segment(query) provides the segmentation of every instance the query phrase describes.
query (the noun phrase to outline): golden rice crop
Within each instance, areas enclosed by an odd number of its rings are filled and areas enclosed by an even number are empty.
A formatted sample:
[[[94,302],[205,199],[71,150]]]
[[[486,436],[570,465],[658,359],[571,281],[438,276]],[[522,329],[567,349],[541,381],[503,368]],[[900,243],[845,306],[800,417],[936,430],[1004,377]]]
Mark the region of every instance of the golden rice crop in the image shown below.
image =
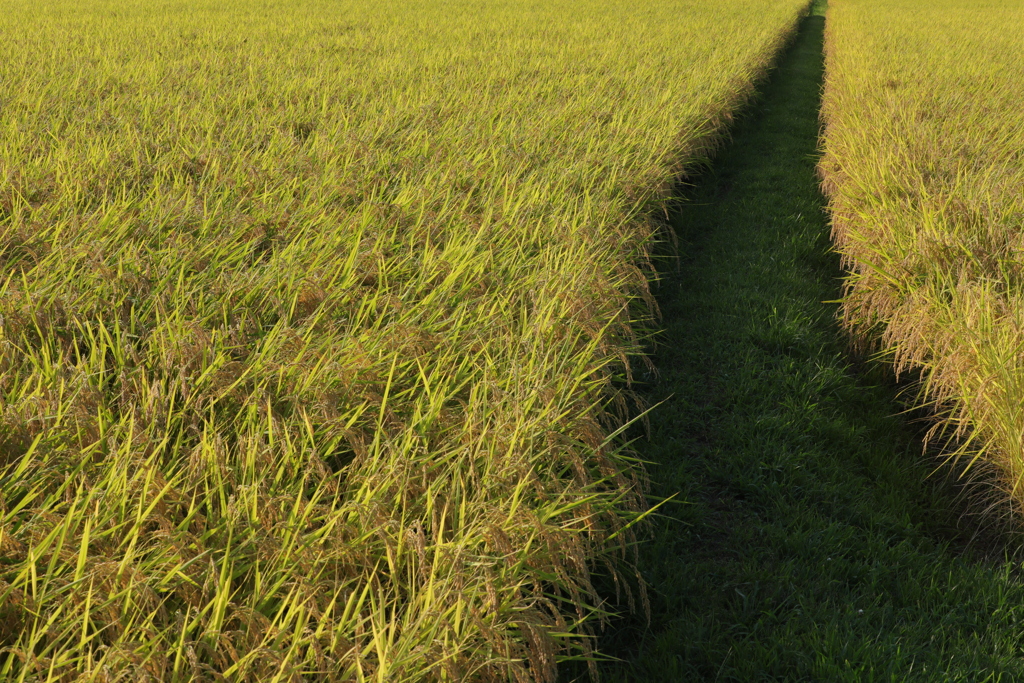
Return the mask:
[[[960,444],[953,454],[969,453],[996,473],[1017,509],[1024,501],[1024,127],[1024,32],[1024,1],[962,3],[950,0],[922,3],[907,0],[831,0],[826,39],[825,155],[821,166],[833,213],[834,239],[850,271],[843,311],[846,321],[862,338],[875,340],[893,356],[897,371],[921,369],[924,400],[934,402],[943,418],[936,429]]]
[[[210,0],[14,0],[0,16],[0,606],[0,678],[7,680],[164,680],[553,681],[558,660],[591,657],[588,636],[608,612],[592,578],[612,577],[630,602],[644,597],[626,569],[631,525],[645,511],[641,472],[616,432],[630,413],[630,365],[650,317],[648,254],[673,177],[704,154],[794,25],[805,0],[539,2],[520,0],[214,2]]]

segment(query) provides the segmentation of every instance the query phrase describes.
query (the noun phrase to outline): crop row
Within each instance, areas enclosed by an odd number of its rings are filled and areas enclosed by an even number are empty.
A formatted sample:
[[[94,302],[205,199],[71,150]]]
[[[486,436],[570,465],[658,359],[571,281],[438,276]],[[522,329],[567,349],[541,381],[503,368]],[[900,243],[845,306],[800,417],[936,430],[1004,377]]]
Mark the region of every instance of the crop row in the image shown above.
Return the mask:
[[[14,680],[554,680],[558,660],[592,658],[588,637],[610,609],[595,582],[620,586],[624,602],[643,603],[643,590],[627,568],[631,525],[645,511],[641,472],[615,432],[635,410],[627,387],[651,313],[648,258],[674,178],[706,152],[794,26],[804,0],[538,2],[529,0],[215,2],[211,1],[51,0],[6,3],[0,23],[0,587],[0,678]]]
[[[859,338],[885,350],[899,372],[921,373],[921,401],[930,404],[940,418],[933,431],[949,453],[992,473],[1017,510],[1024,501],[1024,161],[1024,35],[1016,28],[1024,24],[1024,4],[1018,1],[967,3],[945,0],[923,4],[906,0],[831,0],[826,35],[827,80],[823,107],[825,154],[821,167],[833,214],[833,235],[850,272],[843,309],[846,322]],[[999,494],[999,507],[1005,511],[1007,496]]]

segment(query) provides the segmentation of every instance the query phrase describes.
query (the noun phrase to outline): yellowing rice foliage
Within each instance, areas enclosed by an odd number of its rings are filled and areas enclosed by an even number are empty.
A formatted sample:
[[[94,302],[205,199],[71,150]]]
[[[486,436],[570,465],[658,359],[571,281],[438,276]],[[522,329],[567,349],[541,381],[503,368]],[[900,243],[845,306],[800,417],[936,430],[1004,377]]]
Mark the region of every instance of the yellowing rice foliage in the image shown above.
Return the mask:
[[[627,381],[650,310],[648,253],[674,176],[704,154],[794,25],[805,0],[627,1],[442,0],[245,2],[105,0],[5,2],[0,22],[0,576],[0,680],[163,680],[554,681],[558,660],[592,657],[588,637],[608,613],[593,577],[614,577],[629,602],[643,599],[628,570],[629,525],[645,510],[641,473],[614,432],[632,410]]]
[[[1024,134],[1024,1],[977,2],[890,0],[830,0],[826,40],[827,78],[823,116],[827,125],[822,169],[833,212],[835,241],[850,270],[844,307],[845,321],[860,335],[877,340],[893,355],[897,370],[921,369],[924,399],[934,401],[946,417],[938,430],[961,439],[961,449],[995,470],[1018,510],[1024,501]]]

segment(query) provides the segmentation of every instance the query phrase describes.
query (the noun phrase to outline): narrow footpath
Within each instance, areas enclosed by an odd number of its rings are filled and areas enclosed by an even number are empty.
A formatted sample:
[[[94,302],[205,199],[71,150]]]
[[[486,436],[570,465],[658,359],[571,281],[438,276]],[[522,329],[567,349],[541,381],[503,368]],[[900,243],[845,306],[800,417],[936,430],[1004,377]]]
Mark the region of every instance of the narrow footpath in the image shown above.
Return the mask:
[[[642,546],[640,570],[652,586],[651,625],[639,618],[625,619],[601,638],[600,650],[623,660],[602,666],[602,681],[670,682],[679,681],[1024,681],[1024,588],[1019,567],[989,545],[982,553],[964,539],[961,502],[940,476],[929,477],[936,463],[922,455],[919,428],[901,415],[895,389],[883,369],[850,361],[834,314],[842,270],[830,251],[827,216],[815,173],[822,74],[823,6],[803,22],[797,37],[711,167],[697,179],[674,218],[681,260],[666,260],[659,295],[665,329],[655,359],[660,375],[647,389],[650,402],[665,401],[653,412],[650,437],[636,442],[641,457],[648,461],[655,496],[681,495],[654,524],[653,537]]]

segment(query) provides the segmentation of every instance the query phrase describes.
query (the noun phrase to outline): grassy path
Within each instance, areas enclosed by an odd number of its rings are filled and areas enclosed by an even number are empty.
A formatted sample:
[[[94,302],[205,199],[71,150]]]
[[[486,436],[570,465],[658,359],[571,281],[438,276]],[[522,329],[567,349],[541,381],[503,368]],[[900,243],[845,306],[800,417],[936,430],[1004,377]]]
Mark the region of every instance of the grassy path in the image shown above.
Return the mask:
[[[942,486],[929,479],[916,434],[896,413],[895,393],[882,376],[872,378],[850,365],[834,321],[838,284],[839,264],[828,251],[828,225],[815,175],[823,22],[820,10],[808,19],[755,106],[676,216],[683,258],[678,271],[667,273],[659,291],[666,331],[656,359],[661,374],[649,398],[668,401],[653,413],[651,440],[640,444],[659,495],[680,491],[687,504],[672,506],[642,551],[642,569],[654,588],[651,627],[629,623],[605,637],[602,648],[626,661],[604,669],[604,681],[770,680],[873,681],[1024,680],[1024,586],[1009,561],[985,559],[963,550],[954,529],[956,505]]]

